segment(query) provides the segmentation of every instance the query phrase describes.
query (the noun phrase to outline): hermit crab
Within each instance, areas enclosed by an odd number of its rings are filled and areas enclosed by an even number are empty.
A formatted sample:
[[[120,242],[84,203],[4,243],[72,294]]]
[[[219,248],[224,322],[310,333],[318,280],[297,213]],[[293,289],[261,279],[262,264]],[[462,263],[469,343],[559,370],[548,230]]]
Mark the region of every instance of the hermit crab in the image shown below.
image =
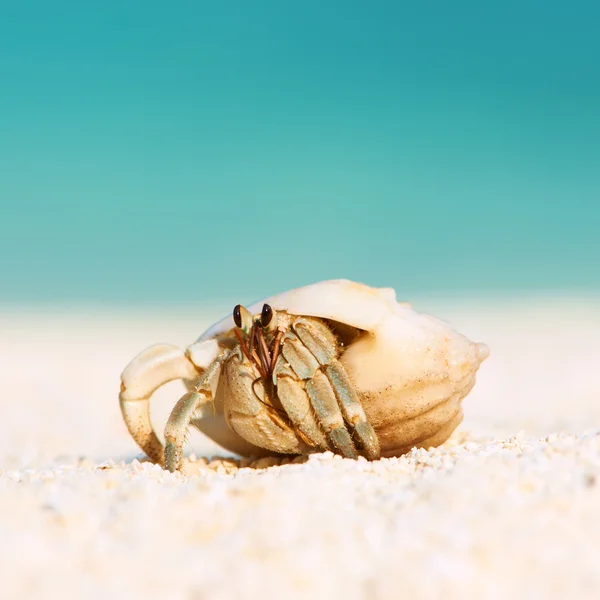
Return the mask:
[[[216,323],[184,351],[168,343],[151,346],[134,358],[121,374],[120,406],[128,430],[141,449],[153,461],[172,471],[182,469],[184,445],[189,428],[193,425],[223,447],[244,456],[263,456],[269,454],[305,454],[329,450],[350,459],[362,455],[368,460],[400,455],[415,447],[437,446],[446,440],[462,420],[461,402],[474,386],[476,371],[489,352],[485,344],[472,342],[439,319],[415,312],[409,304],[397,302],[394,289],[372,287],[346,280],[329,280],[282,293],[246,308],[238,304],[230,316]],[[183,379],[188,391],[178,400],[166,424],[164,446],[153,429],[149,409],[150,396],[162,385],[176,379]]]

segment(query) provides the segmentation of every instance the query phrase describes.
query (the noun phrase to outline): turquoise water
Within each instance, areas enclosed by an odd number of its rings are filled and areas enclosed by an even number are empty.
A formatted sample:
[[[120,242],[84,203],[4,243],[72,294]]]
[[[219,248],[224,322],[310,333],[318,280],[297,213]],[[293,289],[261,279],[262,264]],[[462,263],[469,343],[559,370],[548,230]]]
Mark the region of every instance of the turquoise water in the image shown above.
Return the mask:
[[[410,3],[303,0],[192,2],[37,2],[3,3],[0,13],[0,302],[139,302],[202,301],[234,296],[249,299],[323,278],[344,277],[400,288],[403,296],[425,292],[600,289],[600,5],[596,2],[519,1]]]

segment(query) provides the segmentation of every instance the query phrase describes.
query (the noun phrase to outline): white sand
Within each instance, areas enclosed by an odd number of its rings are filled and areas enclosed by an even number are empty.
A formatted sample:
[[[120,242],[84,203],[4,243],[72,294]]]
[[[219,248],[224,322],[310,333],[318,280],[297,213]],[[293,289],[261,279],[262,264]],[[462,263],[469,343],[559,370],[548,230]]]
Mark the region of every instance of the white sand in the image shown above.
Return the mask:
[[[195,462],[196,475],[186,478],[134,460],[138,453],[122,425],[117,400],[119,371],[137,351],[156,341],[191,342],[210,320],[190,313],[129,315],[95,312],[66,315],[5,311],[0,317],[0,599],[9,598],[314,598],[463,598],[600,598],[600,301],[562,300],[551,303],[480,303],[471,307],[448,304],[425,305],[475,340],[488,342],[493,353],[481,369],[477,386],[465,402],[466,421],[445,447],[372,463],[320,455],[302,463],[267,468],[268,462],[242,469],[234,460]],[[163,421],[182,388],[175,382],[160,393],[156,408],[156,422]],[[191,438],[198,456],[220,453],[198,433]]]

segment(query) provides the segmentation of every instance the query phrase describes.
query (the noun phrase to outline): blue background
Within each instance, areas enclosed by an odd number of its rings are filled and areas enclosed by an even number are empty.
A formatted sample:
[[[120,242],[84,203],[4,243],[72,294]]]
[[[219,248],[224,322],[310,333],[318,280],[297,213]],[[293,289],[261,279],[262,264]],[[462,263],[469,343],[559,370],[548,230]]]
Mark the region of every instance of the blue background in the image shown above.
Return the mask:
[[[596,290],[600,288],[600,3],[575,1],[434,2],[292,0],[195,2],[27,1],[0,4],[0,302],[200,303],[228,297],[245,301],[324,278],[348,277],[376,285],[395,286],[402,297],[420,293],[510,292],[516,290]]]

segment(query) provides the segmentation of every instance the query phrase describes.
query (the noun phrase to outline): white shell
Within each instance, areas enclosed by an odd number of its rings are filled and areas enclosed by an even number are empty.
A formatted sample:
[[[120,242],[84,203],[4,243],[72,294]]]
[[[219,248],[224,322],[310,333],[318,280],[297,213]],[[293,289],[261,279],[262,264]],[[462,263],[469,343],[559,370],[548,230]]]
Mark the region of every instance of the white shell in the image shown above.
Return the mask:
[[[388,288],[374,288],[347,280],[333,280],[316,283],[273,296],[248,307],[252,314],[258,314],[266,301],[274,308],[293,314],[326,318],[364,330],[363,334],[346,349],[340,359],[353,382],[369,419],[379,436],[383,455],[398,455],[415,446],[434,446],[446,440],[462,419],[461,401],[473,387],[477,370],[490,353],[486,345],[473,342],[457,332],[447,323],[432,316],[416,313],[409,304],[397,302],[395,290]],[[229,316],[210,327],[197,341],[204,341],[225,333],[235,325]]]

